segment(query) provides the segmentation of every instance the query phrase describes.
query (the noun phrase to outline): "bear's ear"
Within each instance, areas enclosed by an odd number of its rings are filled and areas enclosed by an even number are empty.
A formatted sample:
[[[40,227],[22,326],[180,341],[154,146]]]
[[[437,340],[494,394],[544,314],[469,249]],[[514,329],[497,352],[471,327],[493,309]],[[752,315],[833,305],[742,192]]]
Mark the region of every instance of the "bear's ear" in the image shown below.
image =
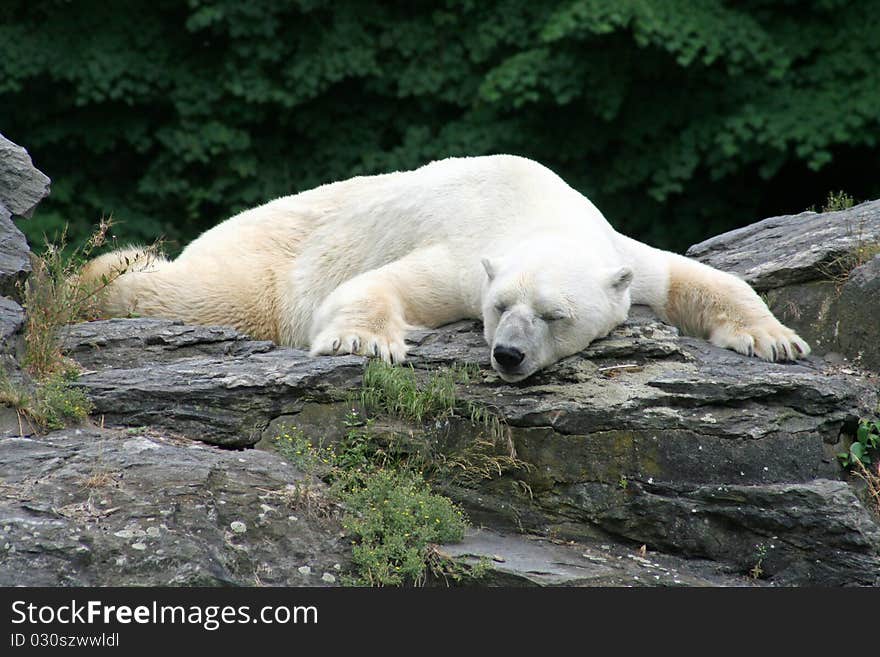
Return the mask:
[[[494,278],[497,272],[497,268],[495,264],[488,258],[484,257],[481,260],[482,265],[487,275],[489,281],[491,282]]]
[[[609,285],[616,293],[622,293],[629,287],[632,282],[634,274],[632,268],[624,266],[612,273],[609,279]]]

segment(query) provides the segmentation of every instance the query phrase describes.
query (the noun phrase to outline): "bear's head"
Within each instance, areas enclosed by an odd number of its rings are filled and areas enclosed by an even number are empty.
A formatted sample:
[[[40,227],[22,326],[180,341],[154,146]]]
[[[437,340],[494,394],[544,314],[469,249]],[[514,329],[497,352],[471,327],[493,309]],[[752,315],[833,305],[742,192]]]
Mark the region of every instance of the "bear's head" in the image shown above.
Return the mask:
[[[588,261],[586,253],[563,248],[548,258],[545,250],[534,244],[535,248],[521,250],[498,257],[483,258],[482,262],[487,278],[482,295],[482,314],[485,338],[490,348],[492,366],[506,382],[516,382],[561,359],[585,349],[595,339],[606,336],[611,330],[626,320],[630,307],[630,286],[634,273],[629,267],[611,266]]]

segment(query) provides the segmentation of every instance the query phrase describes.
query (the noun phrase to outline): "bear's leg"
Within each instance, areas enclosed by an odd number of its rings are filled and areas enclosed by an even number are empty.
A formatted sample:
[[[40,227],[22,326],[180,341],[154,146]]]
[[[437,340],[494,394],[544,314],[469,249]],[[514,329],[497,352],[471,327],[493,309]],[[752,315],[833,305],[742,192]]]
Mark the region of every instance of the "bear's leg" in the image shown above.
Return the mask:
[[[310,355],[356,354],[380,357],[389,363],[402,362],[406,356],[405,334],[411,327],[405,320],[401,301],[378,276],[373,276],[369,273],[360,275],[338,287],[321,305],[314,320],[310,342]]]
[[[706,338],[713,344],[748,355],[755,355],[769,361],[789,361],[806,357],[810,352],[809,345],[793,331],[779,322],[756,292],[745,282],[734,276],[681,256],[671,256],[669,260],[668,292],[661,314],[688,334]]]
[[[406,357],[405,335],[407,331],[421,327],[434,327],[470,315],[464,308],[459,281],[460,272],[445,248],[432,247],[418,250],[403,258],[376,269],[365,272],[341,284],[321,304],[312,321],[309,341],[311,355],[356,354],[378,357],[390,363],[401,363]]]

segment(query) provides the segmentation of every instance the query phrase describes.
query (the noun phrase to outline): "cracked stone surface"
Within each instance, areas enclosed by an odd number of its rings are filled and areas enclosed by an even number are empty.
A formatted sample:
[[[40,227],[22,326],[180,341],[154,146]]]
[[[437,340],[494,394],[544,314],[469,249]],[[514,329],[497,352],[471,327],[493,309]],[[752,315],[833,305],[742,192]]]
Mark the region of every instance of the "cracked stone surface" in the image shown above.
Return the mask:
[[[458,395],[503,417],[518,455],[531,469],[474,485],[440,484],[442,490],[465,505],[477,522],[506,532],[513,528],[582,541],[613,540],[722,564],[733,574],[744,574],[754,565],[756,551],[767,551],[762,572],[779,584],[875,584],[880,570],[880,537],[875,519],[845,477],[834,456],[859,418],[877,407],[877,378],[871,375],[849,374],[816,358],[796,364],[765,363],[689,338],[640,311],[610,336],[521,384],[506,384],[488,366],[486,348],[476,323],[464,322],[412,335],[411,364],[424,380],[435,367],[470,362],[481,367],[479,380],[459,387]],[[71,327],[63,336],[66,350],[88,368],[78,383],[96,405],[95,415],[109,425],[151,426],[219,446],[244,448],[271,436],[281,423],[300,427],[316,439],[337,439],[345,417],[358,393],[366,360],[356,356],[309,358],[305,352],[249,340],[229,329],[187,326],[167,320],[135,319],[97,322]],[[451,418],[440,432],[451,445],[474,440],[474,429],[460,418]]]
[[[116,431],[93,429],[68,429],[37,438],[8,438],[0,440],[0,586],[163,586],[246,585],[327,586],[321,575],[349,567],[348,547],[335,520],[311,516],[294,502],[296,487],[309,480],[279,456],[258,450],[230,451],[149,431]]]

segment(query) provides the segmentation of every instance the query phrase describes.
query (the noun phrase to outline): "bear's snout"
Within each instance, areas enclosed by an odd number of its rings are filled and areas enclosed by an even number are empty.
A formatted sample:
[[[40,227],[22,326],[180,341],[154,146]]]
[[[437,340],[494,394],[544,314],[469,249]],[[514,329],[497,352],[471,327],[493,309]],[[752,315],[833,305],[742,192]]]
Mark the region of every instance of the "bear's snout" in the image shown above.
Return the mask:
[[[525,354],[521,351],[513,347],[503,346],[496,346],[493,351],[493,356],[496,362],[505,370],[513,370],[524,360]]]

